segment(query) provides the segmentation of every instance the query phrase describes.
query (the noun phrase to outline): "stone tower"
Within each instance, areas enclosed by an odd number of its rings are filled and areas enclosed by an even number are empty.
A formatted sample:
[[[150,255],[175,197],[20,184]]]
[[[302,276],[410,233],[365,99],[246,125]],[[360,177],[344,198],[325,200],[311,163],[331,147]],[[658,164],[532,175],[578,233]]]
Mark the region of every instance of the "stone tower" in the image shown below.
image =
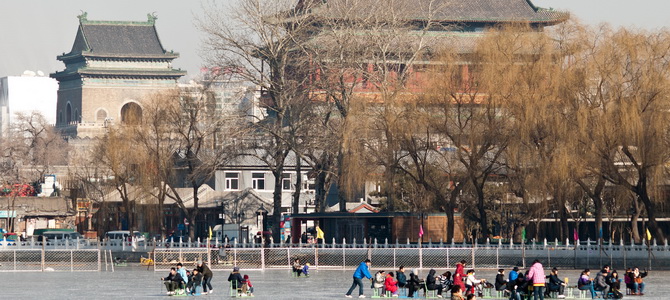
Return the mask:
[[[56,124],[63,134],[72,137],[97,137],[102,135],[109,124],[116,122],[131,122],[142,115],[143,99],[152,94],[162,91],[177,88],[177,80],[187,72],[172,68],[172,61],[180,55],[176,52],[164,50],[155,27],[156,16],[149,14],[147,22],[105,21],[91,21],[87,19],[87,13],[77,16],[80,20],[72,50],[56,57],[66,65],[65,70],[50,74],[59,84],[56,114]]]

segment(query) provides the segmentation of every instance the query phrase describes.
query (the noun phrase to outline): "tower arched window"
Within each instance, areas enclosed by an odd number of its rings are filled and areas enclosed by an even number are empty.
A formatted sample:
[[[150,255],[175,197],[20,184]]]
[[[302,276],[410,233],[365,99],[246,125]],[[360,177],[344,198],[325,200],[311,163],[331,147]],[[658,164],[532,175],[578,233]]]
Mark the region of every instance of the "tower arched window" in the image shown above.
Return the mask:
[[[69,103],[67,103],[66,108],[66,123],[69,124],[71,123],[73,119],[72,108],[71,104]]]
[[[107,117],[107,113],[104,109],[100,108],[102,109],[98,109],[98,111],[96,113],[96,121],[99,122],[105,121],[105,120]]]
[[[124,124],[131,125],[136,125],[140,123],[142,118],[142,109],[139,104],[133,102],[129,102],[124,105],[121,110],[121,120]]]

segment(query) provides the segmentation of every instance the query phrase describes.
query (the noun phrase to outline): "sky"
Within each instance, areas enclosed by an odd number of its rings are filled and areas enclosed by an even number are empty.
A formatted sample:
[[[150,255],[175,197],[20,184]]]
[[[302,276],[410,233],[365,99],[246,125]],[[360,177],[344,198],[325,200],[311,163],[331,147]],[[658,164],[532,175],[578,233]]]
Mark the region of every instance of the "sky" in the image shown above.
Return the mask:
[[[188,71],[187,79],[197,74],[202,65],[201,52],[201,41],[202,35],[195,25],[196,21],[202,14],[202,1],[211,1],[225,4],[234,0],[59,0],[0,0],[0,77],[21,75],[24,70],[41,71],[48,74],[64,69],[62,62],[56,60],[56,56],[70,51],[76,34],[78,23],[77,15],[86,10],[89,20],[146,21],[148,13],[156,13],[158,19],[156,24],[159,36],[166,50],[173,50],[182,56],[174,61],[173,66]],[[670,27],[670,19],[666,16],[670,8],[669,0],[532,0],[537,6],[567,11],[585,23],[593,25],[606,22],[616,27],[623,26],[653,30],[663,27]]]

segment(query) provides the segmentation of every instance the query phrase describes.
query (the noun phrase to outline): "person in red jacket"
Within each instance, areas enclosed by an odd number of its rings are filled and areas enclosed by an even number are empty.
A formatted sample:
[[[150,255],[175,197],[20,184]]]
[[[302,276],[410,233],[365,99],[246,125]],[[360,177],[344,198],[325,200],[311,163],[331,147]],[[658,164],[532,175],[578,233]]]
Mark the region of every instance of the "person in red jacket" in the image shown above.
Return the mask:
[[[464,269],[466,265],[466,261],[462,260],[461,262],[456,265],[456,269],[453,275],[453,285],[457,285],[461,287],[461,291],[465,291],[466,290],[464,281],[466,276]]]
[[[249,279],[249,276],[245,274],[243,277],[243,278],[246,282],[247,289],[246,289],[249,293],[248,297],[249,296],[253,296],[254,289],[252,284]]]
[[[398,297],[398,290],[397,281],[394,277],[394,273],[393,272],[389,272],[386,277],[384,284],[384,287],[386,291],[390,291],[391,292],[393,297]]]

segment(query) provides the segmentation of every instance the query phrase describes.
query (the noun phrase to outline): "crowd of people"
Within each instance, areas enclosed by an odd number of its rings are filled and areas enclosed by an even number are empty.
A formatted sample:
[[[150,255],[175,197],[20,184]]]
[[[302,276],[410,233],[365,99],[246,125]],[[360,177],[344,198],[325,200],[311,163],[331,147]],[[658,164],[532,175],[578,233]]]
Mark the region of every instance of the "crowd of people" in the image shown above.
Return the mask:
[[[589,269],[586,269],[582,272],[578,282],[578,289],[583,290],[590,291],[592,298],[595,299],[598,291],[605,295],[609,295],[613,298],[622,298],[623,296],[620,290],[622,280],[625,284],[625,287],[629,290],[631,295],[644,295],[644,289],[645,285],[642,279],[648,275],[647,271],[641,272],[638,267],[630,268],[627,269],[623,279],[619,278],[618,272],[616,270],[612,270],[609,265],[605,265],[597,274],[595,278],[590,278],[591,273]]]
[[[209,267],[201,261],[197,261],[195,268],[191,271],[184,268],[183,264],[179,263],[174,267],[172,267],[167,277],[162,277],[161,279],[166,287],[168,295],[182,295],[186,294],[191,295],[212,294],[213,292],[211,281],[213,277],[213,274]]]
[[[471,269],[465,272],[466,262],[462,261],[458,263],[454,274],[448,271],[438,275],[435,269],[431,269],[424,280],[420,275],[418,269],[412,269],[408,275],[405,275],[405,267],[401,265],[396,272],[386,272],[382,270],[376,272],[374,276],[371,275],[369,269],[372,262],[368,259],[360,263],[353,275],[353,283],[345,296],[352,299],[352,294],[357,286],[359,290],[359,298],[365,298],[363,279],[369,279],[372,283],[372,288],[380,291],[379,295],[384,295],[388,292],[390,297],[398,297],[401,289],[407,289],[407,297],[412,298],[416,293],[430,291],[434,291],[437,298],[443,298],[444,291],[450,291],[452,300],[466,300],[477,299],[478,296],[482,298],[482,288],[489,283],[484,279],[478,279],[475,275],[475,271]]]
[[[484,279],[477,278],[474,269],[466,270],[466,261],[459,261],[453,274],[449,271],[439,274],[432,268],[424,279],[420,276],[418,270],[413,268],[406,277],[405,267],[401,266],[396,272],[377,271],[373,276],[370,272],[371,261],[369,259],[360,263],[353,275],[353,282],[345,296],[352,299],[352,294],[357,286],[359,290],[359,298],[365,298],[363,279],[369,279],[372,283],[371,287],[378,294],[383,296],[398,297],[401,289],[406,289],[406,296],[410,298],[420,291],[433,291],[437,298],[443,298],[444,291],[449,291],[452,300],[476,299],[483,296],[485,288],[494,289],[505,298],[512,300],[520,300],[525,299],[542,300],[554,293],[558,299],[566,298],[565,291],[568,283],[561,279],[557,268],[552,268],[549,274],[545,274],[544,267],[538,259],[523,274],[517,266],[511,270],[506,278],[504,269],[499,269],[493,284]],[[630,295],[644,295],[644,283],[641,279],[647,276],[647,271],[641,272],[637,267],[627,269],[623,279],[619,278],[618,272],[606,264],[594,279],[590,278],[590,269],[584,270],[578,280],[577,286],[578,290],[590,291],[593,299],[597,298],[599,291],[602,298],[619,299],[623,298],[623,294],[620,289],[623,281]]]
[[[413,269],[406,275],[405,267],[401,266],[394,272],[377,271],[373,276],[370,272],[371,261],[367,259],[358,265],[353,275],[353,282],[345,296],[352,299],[352,293],[358,286],[360,298],[365,298],[363,279],[370,280],[372,289],[380,296],[399,297],[401,289],[409,299],[422,291],[426,295],[430,290],[438,298],[443,298],[444,292],[449,292],[452,300],[471,300],[484,295],[484,288],[497,291],[499,296],[513,300],[543,300],[554,292],[559,299],[565,298],[567,281],[560,278],[558,268],[553,268],[547,276],[543,266],[538,259],[523,274],[518,267],[514,267],[506,278],[504,269],[499,269],[494,282],[490,284],[486,279],[477,278],[474,268],[466,271],[466,261],[462,261],[457,264],[454,273],[447,271],[438,275],[435,269],[430,269],[426,277],[422,278],[417,268]],[[595,278],[591,278],[591,271],[585,268],[577,281],[577,289],[590,292],[592,299],[598,298],[598,291],[602,298],[620,299],[624,296],[620,289],[623,282],[631,295],[644,295],[645,284],[642,280],[649,274],[646,270],[642,272],[636,267],[627,269],[623,279],[609,265],[605,265],[597,274]],[[190,272],[180,263],[171,269],[168,276],[161,278],[167,289],[169,295],[197,295],[213,293],[211,282],[214,273],[201,261],[197,261],[195,268]],[[241,275],[238,267],[234,267],[228,278],[231,289],[236,290],[239,296],[253,296],[254,288],[248,275]],[[292,271],[296,277],[309,275],[309,263],[302,264],[298,258],[292,262]]]

